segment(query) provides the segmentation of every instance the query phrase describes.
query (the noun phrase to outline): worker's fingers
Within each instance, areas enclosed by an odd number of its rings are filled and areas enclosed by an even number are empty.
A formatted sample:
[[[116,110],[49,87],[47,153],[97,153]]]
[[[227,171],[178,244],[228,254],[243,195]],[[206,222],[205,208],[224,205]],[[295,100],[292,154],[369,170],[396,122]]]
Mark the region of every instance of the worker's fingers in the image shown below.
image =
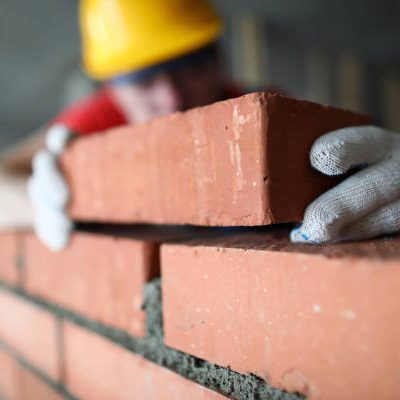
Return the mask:
[[[295,242],[318,243],[340,240],[340,234],[343,227],[359,220],[379,208],[400,198],[400,161],[389,159],[358,172],[327,192],[323,194],[310,204],[306,210],[302,226],[293,230],[291,234],[291,240]]]
[[[35,217],[34,228],[35,232],[42,242],[46,244],[51,250],[56,251],[62,250],[68,244],[73,227],[73,223],[64,212],[46,209],[39,209]]]
[[[35,155],[33,162],[33,174],[28,183],[28,193],[31,200],[36,207],[46,206],[52,208],[56,208],[60,209],[65,207],[69,199],[69,189],[62,174],[59,170],[57,160],[55,156],[44,149]]]
[[[322,136],[315,141],[311,149],[310,155],[310,159],[312,166],[321,172],[327,175],[336,175],[344,173],[354,167],[362,165],[369,165],[383,159],[391,147],[393,134],[381,128],[373,126],[361,126],[359,127],[349,127],[330,132]]]
[[[391,234],[400,231],[400,199],[395,200],[395,201],[376,210],[360,220],[348,226],[344,227],[341,233],[341,239],[346,240],[354,240],[371,238],[385,234]]]

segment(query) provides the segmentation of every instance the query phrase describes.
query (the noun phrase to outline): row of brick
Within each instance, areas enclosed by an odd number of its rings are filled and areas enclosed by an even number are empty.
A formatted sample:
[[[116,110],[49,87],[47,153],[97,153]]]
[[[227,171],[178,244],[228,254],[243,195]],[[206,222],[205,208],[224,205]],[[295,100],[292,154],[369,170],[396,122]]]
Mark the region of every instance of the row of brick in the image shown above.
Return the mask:
[[[75,220],[132,223],[144,222],[214,226],[261,225],[301,220],[306,206],[318,195],[337,183],[336,179],[326,177],[312,169],[307,159],[310,148],[316,138],[327,132],[347,126],[364,125],[369,121],[366,116],[269,93],[257,92],[248,95],[156,119],[147,123],[113,129],[102,134],[82,138],[70,145],[61,160],[63,170],[71,188],[72,198],[69,211]]]
[[[0,252],[0,278],[7,283],[19,287],[27,292],[74,311],[94,320],[126,331],[135,336],[144,336],[145,332],[144,312],[141,308],[143,301],[143,287],[145,283],[159,275],[158,254],[158,243],[154,240],[139,240],[81,233],[74,234],[68,249],[59,253],[49,252],[32,233],[6,232],[0,235],[0,241],[2,248]]]
[[[144,317],[140,308],[143,284],[157,273],[157,268],[161,265],[165,342],[168,346],[244,373],[250,372],[268,380],[272,385],[292,391],[298,391],[314,399],[388,399],[400,397],[400,385],[397,378],[400,361],[397,339],[400,333],[398,290],[400,283],[400,239],[381,239],[367,242],[316,247],[289,244],[286,229],[273,229],[265,232],[173,243],[163,243],[158,257],[160,239],[118,238],[86,233],[76,233],[69,248],[56,256],[47,251],[31,234],[9,234],[4,237],[11,259],[0,264],[0,275],[3,280],[18,274],[10,272],[18,267],[23,279],[16,279],[26,291],[94,319],[137,335],[144,333]],[[48,332],[56,332],[57,326],[52,319],[37,316],[22,308],[23,321],[42,321]],[[55,354],[50,353],[47,363],[39,366],[54,377]],[[7,316],[7,326],[29,331],[16,316]],[[25,351],[37,347],[37,343],[29,342],[19,349]],[[12,331],[3,333],[12,344],[15,336]],[[5,300],[2,315],[6,315],[10,306]],[[42,332],[36,340],[44,340]],[[22,253],[17,256],[18,243]],[[21,269],[21,258],[25,260]]]
[[[35,368],[55,383],[60,383],[74,396],[84,399],[129,399],[172,400],[179,398],[206,400],[221,400],[226,398],[164,368],[150,362],[91,331],[66,321],[60,321],[50,312],[8,291],[0,290],[0,340]],[[11,400],[49,399],[50,400],[62,398],[61,394],[57,392],[43,380],[19,364],[14,358],[0,349],[0,395]]]
[[[0,349],[0,398],[7,400],[26,400],[31,399],[56,400],[60,400],[64,397],[46,383],[37,375],[22,365],[15,358],[5,351]]]
[[[119,229],[119,234],[95,234],[79,232],[73,234],[68,249],[55,253],[50,251],[30,232],[11,232],[7,231],[0,233],[0,280],[27,292],[104,324],[123,330],[134,336],[143,337],[145,333],[145,315],[142,309],[144,285],[160,274],[159,248],[162,243],[184,240],[190,237],[216,236],[204,230],[193,228],[182,229],[173,227],[154,228],[146,227],[136,227],[125,231],[124,236]]]

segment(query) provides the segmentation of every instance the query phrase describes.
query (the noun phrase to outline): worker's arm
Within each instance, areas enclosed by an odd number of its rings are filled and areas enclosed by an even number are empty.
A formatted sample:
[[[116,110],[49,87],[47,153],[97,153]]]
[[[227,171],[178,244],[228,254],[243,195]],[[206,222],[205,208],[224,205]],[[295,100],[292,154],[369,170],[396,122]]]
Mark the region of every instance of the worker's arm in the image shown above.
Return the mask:
[[[396,232],[400,230],[400,134],[391,132],[378,127],[363,127],[347,128],[332,132],[319,138],[314,144],[311,150],[310,159],[314,168],[327,175],[339,175],[355,169],[359,170],[332,189],[322,195],[309,205],[305,213],[303,224],[292,231],[291,236],[292,241],[316,244],[349,240],[366,239],[385,234]]]

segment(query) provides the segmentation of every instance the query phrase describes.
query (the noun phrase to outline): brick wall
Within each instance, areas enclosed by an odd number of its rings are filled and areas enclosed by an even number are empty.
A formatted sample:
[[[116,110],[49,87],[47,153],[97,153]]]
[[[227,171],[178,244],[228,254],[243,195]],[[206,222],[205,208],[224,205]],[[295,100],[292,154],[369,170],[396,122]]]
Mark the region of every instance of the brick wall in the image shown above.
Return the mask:
[[[232,399],[236,400],[355,399],[394,399],[400,397],[398,374],[400,358],[397,342],[400,332],[398,290],[400,283],[400,238],[385,238],[361,243],[341,244],[318,247],[291,244],[288,239],[289,226],[227,228],[139,225],[113,226],[81,225],[66,249],[57,253],[49,252],[30,231],[0,232],[0,399]],[[98,137],[75,144],[62,162],[75,184],[72,194],[88,198],[91,189],[102,187],[104,177],[94,168],[85,168],[78,179],[71,164],[77,159],[92,166],[104,157]],[[231,218],[229,225],[235,225],[235,215],[249,216],[246,202],[236,202],[223,217],[218,213],[219,196],[203,204],[215,209],[215,218]],[[277,113],[267,114],[275,124],[295,107],[316,107],[323,115],[331,110],[282,98]],[[129,156],[123,150],[136,128],[125,128],[104,139],[122,151],[121,159]],[[179,119],[196,118],[211,112],[212,107],[158,120],[154,124],[176,124]],[[192,200],[182,192],[162,214],[168,218]],[[265,207],[266,191],[252,192],[264,208],[262,213],[279,218],[288,210]],[[272,173],[269,197],[278,199],[285,193],[284,186]],[[155,178],[152,161],[146,158],[137,173]],[[113,197],[101,197],[108,192],[100,191],[95,199],[111,213]],[[240,162],[248,166],[255,153],[243,144]],[[260,125],[256,124],[241,135],[262,137]],[[305,117],[306,109],[297,119],[307,125],[311,119],[321,129],[317,116]],[[192,177],[197,188],[205,181],[201,167]],[[244,198],[249,189],[245,184],[236,187],[236,199]],[[101,221],[106,218],[100,206],[89,211]],[[239,102],[253,102],[256,109],[261,107],[257,97],[243,97]],[[90,209],[82,202],[77,206],[73,199],[71,209],[85,212]],[[291,199],[294,209],[301,210],[304,197]],[[242,168],[244,182],[252,179],[251,168]],[[152,123],[138,128],[148,127],[148,137],[158,131]],[[318,178],[310,187],[310,192],[322,190]],[[99,182],[90,189],[83,183],[91,177]],[[260,159],[269,160],[264,145],[259,148]],[[235,102],[221,103],[233,113]],[[145,204],[143,199],[149,216],[154,203]],[[136,196],[130,188],[124,197]],[[271,132],[270,142],[279,142]],[[280,171],[279,163],[271,171]],[[207,146],[213,143],[211,134]],[[299,136],[307,142],[310,138]]]
[[[14,269],[25,277],[17,283],[11,284],[3,279],[0,288],[0,361],[6,372],[0,379],[0,393],[6,398],[33,398],[26,394],[47,392],[56,398],[137,399],[215,399],[232,398],[239,399],[254,398],[298,399],[300,396],[277,389],[257,377],[239,373],[196,357],[189,352],[183,353],[167,347],[163,344],[162,312],[159,280],[154,278],[158,273],[158,257],[143,257],[143,251],[159,251],[159,246],[154,245],[167,235],[154,233],[150,236],[143,227],[143,234],[148,240],[140,242],[136,239],[93,233],[75,233],[70,248],[58,254],[50,253],[29,231],[13,237],[22,244],[19,258],[10,253],[9,262],[0,265],[0,271]],[[176,242],[169,237],[166,241]],[[5,235],[5,244],[9,238]]]
[[[18,259],[11,252],[8,262],[0,265],[0,273],[12,267],[26,277],[19,282],[11,284],[3,280],[0,286],[0,359],[1,364],[0,393],[6,398],[33,398],[27,394],[44,393],[50,398],[223,399],[299,399],[301,394],[311,399],[393,399],[400,395],[397,373],[400,363],[397,341],[400,333],[398,291],[400,283],[400,243],[398,239],[381,239],[364,243],[333,245],[317,248],[287,243],[288,228],[266,228],[260,231],[218,235],[195,239],[169,239],[154,251],[160,251],[161,279],[152,274],[143,274],[143,265],[138,256],[149,244],[159,242],[160,236],[140,247],[136,238],[110,237],[97,233],[75,233],[70,249],[56,255],[50,252],[29,232],[13,236],[23,245]],[[93,248],[117,255],[102,265]],[[34,272],[47,278],[48,290],[44,290],[43,281],[28,279]],[[77,273],[75,264],[92,271],[86,275]],[[120,287],[124,280],[129,283],[128,288]],[[80,278],[71,281],[71,274]]]

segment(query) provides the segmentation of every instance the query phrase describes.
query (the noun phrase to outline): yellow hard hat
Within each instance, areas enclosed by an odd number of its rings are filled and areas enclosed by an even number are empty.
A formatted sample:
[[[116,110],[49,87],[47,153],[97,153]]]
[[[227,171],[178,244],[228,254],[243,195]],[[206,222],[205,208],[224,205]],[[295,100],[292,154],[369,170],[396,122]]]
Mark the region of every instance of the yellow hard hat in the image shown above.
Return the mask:
[[[88,74],[95,79],[107,79],[117,75],[127,73],[148,67],[174,58],[196,50],[214,41],[218,36],[222,28],[221,21],[207,0],[80,0],[80,19],[82,39],[83,63]]]

